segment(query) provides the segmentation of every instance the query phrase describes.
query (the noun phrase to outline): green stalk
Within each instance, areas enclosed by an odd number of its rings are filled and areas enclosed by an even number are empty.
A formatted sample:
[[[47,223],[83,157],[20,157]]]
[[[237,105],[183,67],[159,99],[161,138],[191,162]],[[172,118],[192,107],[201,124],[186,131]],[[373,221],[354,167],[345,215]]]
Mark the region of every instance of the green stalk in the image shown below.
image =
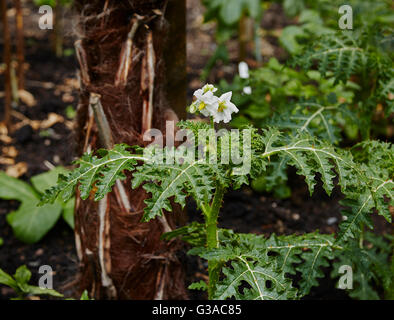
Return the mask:
[[[209,212],[207,212],[206,219],[207,245],[208,249],[218,248],[219,244],[218,237],[217,221],[225,190],[219,183],[218,185]],[[208,262],[208,273],[209,277],[208,290],[208,297],[211,301],[213,298],[214,290],[217,282],[219,281],[220,267],[221,262],[216,261],[212,260]]]

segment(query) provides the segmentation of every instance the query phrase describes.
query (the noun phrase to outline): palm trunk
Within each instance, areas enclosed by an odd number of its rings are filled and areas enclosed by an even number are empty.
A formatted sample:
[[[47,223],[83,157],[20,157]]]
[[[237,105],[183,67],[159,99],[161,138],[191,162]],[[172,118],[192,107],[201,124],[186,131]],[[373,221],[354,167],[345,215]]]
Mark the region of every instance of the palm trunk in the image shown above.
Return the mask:
[[[165,68],[162,56],[165,46],[165,40],[169,26],[166,13],[166,1],[152,0],[131,0],[127,1],[101,0],[79,0],[74,2],[80,15],[79,35],[80,39],[75,44],[80,70],[81,89],[78,110],[78,129],[77,136],[81,152],[98,149],[100,147],[110,148],[114,143],[126,143],[130,145],[143,145],[143,133],[151,127],[161,129],[164,133],[165,121],[176,119],[175,113],[168,108],[166,77],[174,70]],[[91,200],[83,201],[77,198],[75,224],[76,245],[81,265],[80,290],[87,289],[92,297],[115,299],[180,299],[186,297],[184,286],[184,273],[176,254],[180,247],[180,242],[167,243],[160,240],[161,233],[176,227],[175,215],[171,214],[147,223],[141,223],[142,212],[147,195],[142,189],[130,190],[130,174],[126,182],[117,182],[109,195],[98,203]],[[185,55],[185,49],[179,46],[172,49],[180,56]],[[178,3],[184,4],[184,0],[170,0],[171,5]],[[180,24],[179,31],[186,27]],[[180,96],[185,94],[180,90]]]

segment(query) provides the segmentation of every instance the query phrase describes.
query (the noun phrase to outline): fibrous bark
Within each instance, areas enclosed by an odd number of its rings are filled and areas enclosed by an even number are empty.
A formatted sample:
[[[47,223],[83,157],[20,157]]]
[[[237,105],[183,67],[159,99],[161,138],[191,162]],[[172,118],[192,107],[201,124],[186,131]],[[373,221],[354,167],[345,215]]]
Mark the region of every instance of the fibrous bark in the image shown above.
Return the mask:
[[[79,40],[75,43],[76,52],[80,67],[79,73],[81,86],[77,120],[78,124],[77,138],[81,153],[103,147],[109,148],[116,143],[126,143],[130,145],[144,145],[143,133],[150,128],[158,128],[164,132],[165,120],[176,120],[176,115],[169,108],[166,97],[167,89],[166,74],[172,71],[167,69],[162,58],[170,23],[166,19],[167,1],[147,0],[130,0],[126,1],[104,0],[75,1],[76,8],[80,16],[78,31]],[[97,203],[92,200],[83,201],[77,197],[75,223],[76,244],[81,266],[80,289],[88,289],[91,296],[96,298],[125,299],[177,299],[186,298],[183,269],[176,255],[181,245],[176,241],[169,243],[160,240],[160,234],[177,226],[174,213],[144,224],[140,222],[147,195],[143,189],[131,190],[129,174],[126,181],[118,181],[109,195]],[[185,0],[172,0],[181,4]],[[179,26],[181,31],[184,26]]]

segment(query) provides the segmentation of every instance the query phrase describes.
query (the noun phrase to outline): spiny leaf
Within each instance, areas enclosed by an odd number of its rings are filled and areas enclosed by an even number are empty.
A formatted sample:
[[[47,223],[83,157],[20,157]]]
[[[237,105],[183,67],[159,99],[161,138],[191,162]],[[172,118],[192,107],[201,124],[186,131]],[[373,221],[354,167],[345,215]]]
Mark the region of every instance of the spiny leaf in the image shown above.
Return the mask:
[[[222,269],[225,278],[217,284],[217,288],[214,297],[215,299],[222,300],[233,297],[240,300],[282,300],[295,297],[295,289],[291,288],[291,280],[287,279],[279,272],[275,270],[271,264],[266,261],[249,261],[246,257],[240,256],[231,262],[231,266]],[[246,282],[249,286],[249,288],[241,288],[243,282]]]
[[[81,159],[75,162],[80,166],[67,175],[59,175],[59,179],[57,185],[47,190],[41,199],[41,204],[49,202],[54,202],[60,193],[63,201],[68,201],[74,194],[75,188],[79,183],[80,195],[82,199],[87,199],[92,191],[93,187],[97,187],[94,197],[97,200],[102,199],[106,193],[110,191],[117,179],[125,179],[124,170],[133,171],[137,161],[144,160],[143,156],[131,154],[127,149],[131,147],[124,144],[117,145],[111,150],[107,151],[103,150],[104,156],[100,158],[88,153],[84,154]]]
[[[202,280],[198,281],[200,282],[195,282],[189,285],[188,288],[188,289],[193,290],[197,290],[206,291],[208,288],[207,283]]]
[[[185,161],[182,165],[176,164],[171,164],[159,163],[151,164],[147,163],[139,167],[134,175],[133,188],[137,187],[144,181],[152,181],[143,185],[144,189],[152,195],[145,201],[146,205],[143,221],[148,221],[154,217],[162,215],[162,210],[172,211],[170,200],[171,197],[174,197],[174,201],[183,207],[185,204],[185,199],[190,193],[200,207],[211,199],[212,195],[212,191],[215,187],[214,183],[215,175],[203,158],[202,160]]]
[[[367,232],[364,237],[369,243],[364,245],[360,248],[359,239],[355,239],[349,240],[343,251],[336,252],[337,261],[334,263],[331,275],[334,278],[338,278],[343,275],[339,273],[340,266],[349,265],[352,269],[353,288],[348,291],[350,297],[362,300],[375,300],[379,299],[379,295],[372,283],[372,281],[380,285],[387,291],[393,283],[392,274],[390,270],[389,257],[392,253],[392,246],[380,236]]]
[[[312,65],[312,63],[317,62],[319,71],[324,75],[329,71],[333,71],[336,81],[342,81],[346,82],[352,74],[357,73],[366,63],[370,58],[367,51],[364,50],[361,44],[362,40],[362,36],[342,32],[324,36],[314,42],[314,45],[304,52],[295,58],[293,63],[302,67],[308,70]]]
[[[217,261],[223,264],[222,270],[224,278],[217,287],[216,299],[224,299],[234,297],[238,299],[290,299],[299,298],[309,293],[311,287],[318,285],[318,279],[324,276],[321,267],[328,266],[328,262],[333,259],[333,250],[342,250],[342,247],[335,245],[333,235],[323,235],[316,233],[307,234],[300,236],[293,235],[289,236],[280,236],[272,235],[269,239],[253,234],[241,234],[225,233],[222,228],[219,233],[220,247],[215,249],[208,249],[204,247],[193,248],[188,254],[196,254],[209,261]],[[303,276],[299,283],[300,289],[296,290],[292,285],[292,281],[287,274],[294,274],[299,271]],[[249,289],[244,289],[243,280],[250,285]],[[267,287],[266,281],[273,285]]]

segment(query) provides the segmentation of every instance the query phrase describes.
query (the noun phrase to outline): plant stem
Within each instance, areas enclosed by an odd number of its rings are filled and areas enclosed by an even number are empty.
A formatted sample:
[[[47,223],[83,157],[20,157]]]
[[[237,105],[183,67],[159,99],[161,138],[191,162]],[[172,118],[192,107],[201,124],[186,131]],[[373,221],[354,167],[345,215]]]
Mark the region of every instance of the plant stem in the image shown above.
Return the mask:
[[[361,229],[359,241],[359,248],[362,249],[363,249],[364,239],[364,225],[363,222],[361,225]]]
[[[218,183],[212,204],[210,210],[206,216],[207,245],[208,249],[213,249],[218,247],[219,243],[218,238],[217,221],[219,212],[222,202],[224,194],[224,187],[219,184]],[[217,283],[219,279],[220,269],[220,262],[213,260],[208,261],[208,273],[209,277],[208,290],[208,297],[210,300],[213,299],[214,290]]]

